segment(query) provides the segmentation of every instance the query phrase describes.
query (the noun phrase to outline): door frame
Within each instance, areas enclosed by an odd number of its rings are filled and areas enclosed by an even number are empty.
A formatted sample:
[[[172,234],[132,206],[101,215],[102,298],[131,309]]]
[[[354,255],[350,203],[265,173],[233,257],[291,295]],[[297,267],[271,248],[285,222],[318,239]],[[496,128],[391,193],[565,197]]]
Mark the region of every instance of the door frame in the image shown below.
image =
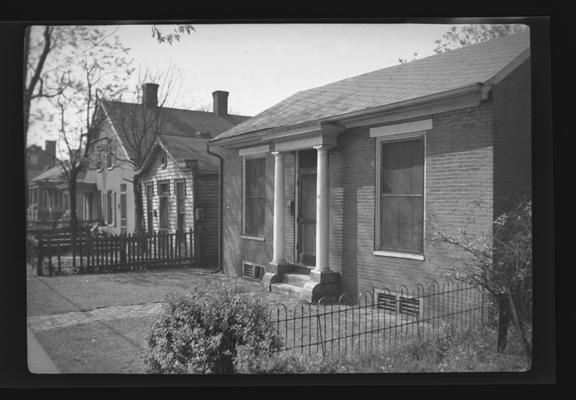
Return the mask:
[[[317,174],[317,166],[315,167],[300,168],[300,152],[303,150],[310,150],[308,149],[302,149],[295,152],[295,169],[294,167],[295,175],[295,201],[294,224],[294,256],[295,264],[301,265],[312,269],[314,266],[304,264],[301,258],[300,246],[301,234],[301,229],[299,220],[301,212],[301,171],[310,172],[314,171],[314,174]]]

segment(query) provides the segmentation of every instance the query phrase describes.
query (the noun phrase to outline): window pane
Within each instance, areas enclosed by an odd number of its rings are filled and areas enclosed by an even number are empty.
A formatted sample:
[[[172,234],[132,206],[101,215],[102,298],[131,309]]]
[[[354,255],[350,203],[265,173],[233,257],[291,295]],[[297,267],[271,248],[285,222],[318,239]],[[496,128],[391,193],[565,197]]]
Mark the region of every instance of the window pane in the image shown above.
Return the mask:
[[[247,199],[246,204],[246,220],[245,233],[250,234],[261,236],[264,232],[264,199],[253,198],[251,199]]]
[[[386,143],[382,143],[381,160],[381,193],[398,194],[423,194],[423,182],[424,172],[423,167],[424,157],[422,140],[414,140],[413,141]]]
[[[422,196],[387,196],[385,195],[381,197],[381,224],[380,245],[382,249],[397,250],[404,250],[408,251],[421,252],[423,243],[423,217]]]
[[[381,172],[380,181],[381,185],[380,200],[380,249],[401,251],[422,252],[423,248],[423,198],[424,176],[424,143],[422,139],[416,139],[399,142],[381,143]]]
[[[255,159],[251,160],[246,160],[246,195],[249,197],[260,197],[264,195],[264,159]]]
[[[245,185],[244,197],[245,207],[244,233],[261,236],[264,231],[265,192],[265,159],[261,158],[259,159],[249,159],[245,161],[245,175],[244,179]]]

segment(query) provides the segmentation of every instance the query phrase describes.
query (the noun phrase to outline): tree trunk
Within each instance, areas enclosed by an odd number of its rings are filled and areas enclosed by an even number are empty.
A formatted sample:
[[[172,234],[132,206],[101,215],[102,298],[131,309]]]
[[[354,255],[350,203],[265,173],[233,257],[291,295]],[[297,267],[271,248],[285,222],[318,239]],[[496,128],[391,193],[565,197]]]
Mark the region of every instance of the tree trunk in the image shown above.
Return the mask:
[[[144,231],[143,226],[143,219],[144,221],[143,214],[142,193],[140,185],[140,180],[138,176],[134,176],[133,181],[133,190],[135,206],[135,233],[139,234]]]
[[[72,239],[75,240],[77,236],[78,226],[76,209],[77,199],[77,181],[76,183],[77,175],[77,171],[71,171],[70,178],[69,186],[70,206],[70,227],[71,231]]]
[[[501,353],[505,350],[507,343],[508,329],[510,320],[509,309],[509,305],[506,293],[500,293],[497,298],[498,300],[498,319],[497,348],[497,352]]]
[[[528,339],[525,331],[522,325],[519,320],[517,311],[515,303],[512,297],[510,289],[506,286],[506,296],[508,300],[510,313],[511,313],[512,319],[518,333],[523,344],[524,349],[527,361],[530,365],[531,361],[531,356],[532,354],[531,345]]]

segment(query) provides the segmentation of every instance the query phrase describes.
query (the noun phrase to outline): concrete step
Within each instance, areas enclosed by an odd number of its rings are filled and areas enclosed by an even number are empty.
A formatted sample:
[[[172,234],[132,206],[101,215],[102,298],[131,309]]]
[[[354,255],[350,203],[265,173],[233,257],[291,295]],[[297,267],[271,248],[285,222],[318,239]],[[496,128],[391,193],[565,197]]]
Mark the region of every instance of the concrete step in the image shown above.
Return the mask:
[[[301,287],[286,283],[273,283],[270,287],[270,292],[275,293],[287,296],[294,297],[299,297],[302,289]]]
[[[283,283],[287,283],[295,286],[302,287],[304,286],[306,282],[308,282],[310,278],[309,274],[293,273],[285,273],[283,274],[282,275],[282,281]]]
[[[306,266],[298,264],[291,264],[290,267],[290,273],[298,274],[302,274],[309,275],[310,271],[314,268],[310,266]]]

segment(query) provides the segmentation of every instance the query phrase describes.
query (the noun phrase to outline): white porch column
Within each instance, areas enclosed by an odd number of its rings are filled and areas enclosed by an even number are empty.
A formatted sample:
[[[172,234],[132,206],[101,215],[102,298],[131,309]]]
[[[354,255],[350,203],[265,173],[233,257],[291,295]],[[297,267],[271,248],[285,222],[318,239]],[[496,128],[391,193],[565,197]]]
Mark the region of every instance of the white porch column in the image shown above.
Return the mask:
[[[271,152],[274,156],[275,160],[274,194],[273,227],[273,258],[272,263],[279,264],[285,264],[284,253],[284,154],[280,152]]]
[[[328,265],[329,251],[328,245],[329,239],[329,208],[328,199],[329,193],[328,170],[328,151],[329,147],[321,145],[313,147],[317,150],[317,189],[316,212],[316,265],[313,271],[318,272],[331,272]]]

